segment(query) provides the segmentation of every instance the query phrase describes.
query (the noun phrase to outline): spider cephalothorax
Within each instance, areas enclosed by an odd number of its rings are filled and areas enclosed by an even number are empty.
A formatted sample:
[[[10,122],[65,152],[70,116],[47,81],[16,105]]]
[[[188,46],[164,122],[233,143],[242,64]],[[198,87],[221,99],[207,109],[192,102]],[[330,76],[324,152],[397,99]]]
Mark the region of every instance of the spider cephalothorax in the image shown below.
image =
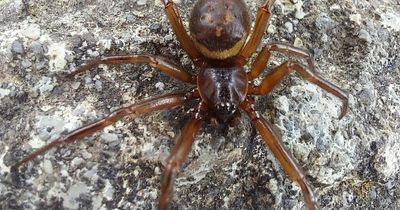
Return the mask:
[[[191,90],[180,93],[168,94],[143,101],[139,103],[121,108],[113,112],[109,116],[67,133],[26,157],[11,167],[12,171],[16,171],[21,165],[54,147],[73,142],[114,123],[125,116],[135,116],[163,109],[169,109],[194,100],[199,100],[198,108],[183,129],[166,163],[162,182],[158,209],[167,209],[170,201],[174,179],[181,165],[185,161],[200,128],[200,124],[208,119],[216,119],[219,124],[229,124],[240,115],[239,109],[246,113],[254,126],[291,179],[299,184],[307,207],[311,210],[318,208],[310,187],[301,168],[286,149],[267,121],[254,110],[252,96],[268,94],[286,76],[292,72],[297,72],[305,79],[341,99],[343,103],[340,119],[347,112],[347,95],[339,88],[325,80],[315,73],[313,61],[309,52],[283,43],[267,43],[256,57],[249,70],[245,70],[244,66],[249,58],[255,51],[268,24],[271,8],[275,0],[267,0],[259,7],[252,34],[248,37],[250,29],[249,16],[245,5],[242,0],[200,0],[195,4],[190,21],[191,38],[185,30],[172,0],[162,0],[165,6],[165,11],[177,38],[196,66],[199,74],[193,75],[181,67],[160,56],[143,55],[112,56],[92,61],[81,67],[72,74],[80,73],[102,64],[148,64],[156,68],[179,81],[188,83],[194,86]],[[303,65],[295,61],[290,60],[270,70],[257,86],[252,82],[262,73],[269,59],[272,52],[278,52],[305,59],[308,65]]]
[[[198,88],[200,95],[202,99],[209,107],[212,115],[217,119],[219,123],[227,123],[231,120],[235,113],[238,109],[241,102],[245,99],[247,92],[248,86],[247,77],[245,72],[243,68],[239,67],[233,67],[229,68],[208,68],[202,69],[199,73],[197,83]]]

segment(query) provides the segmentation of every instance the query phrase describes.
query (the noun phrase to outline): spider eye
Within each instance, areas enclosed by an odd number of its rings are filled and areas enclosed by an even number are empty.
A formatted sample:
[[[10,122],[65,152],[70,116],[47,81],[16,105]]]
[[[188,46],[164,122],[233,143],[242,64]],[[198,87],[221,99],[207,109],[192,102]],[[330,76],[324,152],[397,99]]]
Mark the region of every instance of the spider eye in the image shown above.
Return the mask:
[[[227,102],[225,103],[222,102],[215,105],[215,114],[218,120],[222,123],[226,123],[231,120],[237,110],[237,106],[235,104]]]

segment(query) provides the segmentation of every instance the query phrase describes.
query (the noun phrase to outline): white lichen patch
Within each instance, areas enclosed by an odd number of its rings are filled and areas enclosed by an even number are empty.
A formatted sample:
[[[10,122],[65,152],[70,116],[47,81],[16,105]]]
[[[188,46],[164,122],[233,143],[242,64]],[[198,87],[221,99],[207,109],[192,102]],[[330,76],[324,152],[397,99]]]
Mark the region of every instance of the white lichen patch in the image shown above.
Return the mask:
[[[388,86],[388,95],[389,103],[385,103],[388,107],[390,112],[396,116],[400,117],[400,86],[396,86],[392,84]]]
[[[56,84],[54,80],[52,78],[44,76],[39,80],[37,84],[34,88],[34,90],[36,90],[40,92],[40,94],[45,94],[43,93],[49,92],[53,90]]]
[[[379,173],[380,172],[383,176],[385,180],[391,179],[396,177],[395,176],[399,174],[400,168],[400,141],[399,143],[400,135],[398,134],[392,134],[394,135],[390,135],[386,142],[385,146],[381,149],[380,154],[381,154],[378,158],[377,162],[379,163],[375,165],[375,167]]]
[[[105,198],[110,201],[111,200],[113,199],[114,195],[114,191],[115,191],[112,185],[111,185],[109,180],[105,180],[105,186],[103,190],[103,194],[104,198]]]
[[[383,12],[385,13],[381,13],[382,17],[382,23],[383,25],[396,31],[400,31],[400,18],[399,14],[392,13],[388,12]]]
[[[1,99],[6,96],[10,94],[11,90],[2,88],[0,88],[0,99]]]
[[[100,137],[107,142],[114,142],[118,140],[118,135],[113,133],[103,133]]]
[[[45,141],[42,140],[39,136],[32,133],[31,132],[30,138],[31,139],[27,142],[30,147],[34,149],[37,149],[45,145],[46,144]]]
[[[43,169],[46,174],[53,174],[53,168],[52,164],[50,160],[45,159],[44,161],[43,159]]]
[[[64,199],[63,204],[64,207],[70,209],[79,209],[79,202],[77,202],[77,200],[81,195],[82,194],[88,194],[90,191],[89,187],[84,183],[82,182],[75,182],[74,185],[71,186],[68,191],[63,198]]]
[[[40,38],[41,32],[40,26],[37,24],[28,24],[30,25],[25,25],[27,26],[23,28],[21,32],[23,36],[33,40],[36,40]]]
[[[351,14],[349,18],[351,18],[349,19],[359,25],[361,25],[361,23],[362,19],[361,14]]]
[[[57,72],[62,71],[64,70],[66,65],[67,65],[67,61],[65,57],[68,55],[66,54],[71,54],[71,52],[70,51],[66,49],[66,44],[64,43],[54,43],[50,45],[49,45],[48,49],[49,65],[49,70],[53,72]]]
[[[52,184],[52,186],[49,190],[47,194],[47,199],[51,199],[53,196],[58,197],[62,197],[67,196],[63,191],[63,190],[65,187],[64,183],[60,182],[54,182],[54,184]]]
[[[31,140],[27,143],[33,148],[38,148],[44,145],[46,141],[55,139],[60,136],[60,134],[66,131],[71,131],[83,125],[82,120],[89,118],[96,118],[96,114],[91,104],[84,101],[75,108],[69,107],[57,107],[61,110],[56,111],[49,115],[38,115],[36,118],[36,122],[35,129],[31,135]]]
[[[5,164],[4,166],[4,157],[6,154],[5,152],[1,154],[0,155],[0,169],[1,173],[8,171],[9,171],[9,166],[8,168]],[[8,151],[9,147],[7,146],[5,146],[5,151],[7,151]],[[1,192],[1,186],[0,188],[0,194]]]
[[[297,19],[302,19],[307,15],[303,10],[303,2],[301,1],[297,1],[297,3],[295,5],[296,9],[295,16]]]

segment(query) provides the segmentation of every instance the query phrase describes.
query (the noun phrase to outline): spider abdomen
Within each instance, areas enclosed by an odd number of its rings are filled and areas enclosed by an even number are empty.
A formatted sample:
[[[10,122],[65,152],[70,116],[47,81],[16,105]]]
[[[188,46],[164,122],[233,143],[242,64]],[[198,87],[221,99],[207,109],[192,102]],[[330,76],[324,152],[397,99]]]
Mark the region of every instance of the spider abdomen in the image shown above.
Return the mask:
[[[250,29],[250,18],[246,6],[242,0],[200,0],[194,6],[190,21],[190,31],[195,45],[202,54],[208,58],[222,60],[236,55],[241,49],[245,42]]]
[[[248,86],[247,88],[248,83],[245,71],[240,67],[233,67],[229,68],[208,68],[202,69],[199,73],[197,81],[200,95],[203,100],[209,105],[210,110],[212,110],[212,114],[222,123],[228,122],[233,116],[239,107],[239,104],[246,98]]]

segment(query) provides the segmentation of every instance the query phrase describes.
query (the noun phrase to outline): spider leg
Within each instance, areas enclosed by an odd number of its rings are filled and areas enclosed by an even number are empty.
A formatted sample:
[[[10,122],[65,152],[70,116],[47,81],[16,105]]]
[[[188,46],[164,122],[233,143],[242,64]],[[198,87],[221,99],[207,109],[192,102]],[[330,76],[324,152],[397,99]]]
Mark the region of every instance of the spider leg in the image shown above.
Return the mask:
[[[91,134],[105,127],[114,123],[120,119],[128,115],[133,116],[138,116],[147,113],[164,109],[168,109],[177,106],[182,105],[189,101],[199,97],[197,91],[186,93],[169,94],[149,99],[139,103],[118,109],[106,117],[97,121],[84,126],[62,135],[58,138],[54,140],[50,143],[35,151],[23,159],[19,161],[11,167],[11,171],[16,171],[18,167],[27,162],[33,159],[51,149],[58,146],[71,143],[75,141]]]
[[[292,62],[288,61],[271,70],[265,77],[259,86],[251,87],[248,94],[259,95],[264,95],[271,91],[274,87],[282,81],[284,77],[294,71],[300,74],[303,78],[325,90],[335,96],[342,100],[342,104],[341,113],[338,119],[340,119],[347,113],[348,105],[348,98],[346,93],[338,87],[328,81],[325,80],[318,75],[314,72],[309,69],[304,67],[296,62]]]
[[[253,30],[251,34],[238,56],[238,61],[237,61],[241,66],[245,64],[247,59],[255,52],[261,40],[268,25],[270,18],[272,7],[275,1],[276,0],[266,0],[259,8],[257,14]]]
[[[182,48],[187,52],[196,66],[200,66],[203,65],[203,60],[202,56],[195,46],[194,45],[190,37],[186,31],[181,19],[177,8],[176,7],[175,3],[171,0],[161,0],[165,7],[165,12],[174,31],[176,35],[178,40],[181,44]]]
[[[273,130],[270,124],[252,108],[253,102],[247,99],[240,105],[243,110],[247,113],[252,123],[263,139],[275,157],[280,163],[281,167],[285,170],[288,175],[293,181],[297,182],[301,189],[306,204],[309,210],[314,210],[318,209],[317,203],[310,186],[305,177],[303,170],[292,156],[286,149],[283,143],[277,135]]]
[[[114,65],[117,64],[148,64],[155,68],[160,70],[170,76],[178,80],[192,84],[196,84],[196,78],[188,72],[177,65],[169,61],[165,58],[160,56],[148,55],[127,55],[123,56],[114,56],[106,57],[94,60],[80,67],[75,71],[70,74],[73,76],[80,73],[96,67],[102,64]]]
[[[313,71],[315,70],[315,66],[310,52],[306,50],[292,46],[286,43],[282,43],[274,42],[272,43],[268,43],[264,46],[262,50],[258,55],[252,65],[251,71],[247,73],[248,79],[251,80],[255,79],[257,77],[261,74],[270,58],[271,54],[273,51],[282,53],[290,56],[294,56],[298,58],[302,58],[307,60],[308,68]]]
[[[181,134],[178,139],[178,140],[166,162],[166,166],[161,183],[161,194],[159,199],[159,203],[158,210],[167,210],[170,201],[173,188],[174,181],[177,174],[182,164],[187,158],[188,154],[190,151],[195,138],[195,136],[199,129],[203,118],[202,108],[202,103],[199,104],[200,108],[197,114],[189,120],[183,129]]]

